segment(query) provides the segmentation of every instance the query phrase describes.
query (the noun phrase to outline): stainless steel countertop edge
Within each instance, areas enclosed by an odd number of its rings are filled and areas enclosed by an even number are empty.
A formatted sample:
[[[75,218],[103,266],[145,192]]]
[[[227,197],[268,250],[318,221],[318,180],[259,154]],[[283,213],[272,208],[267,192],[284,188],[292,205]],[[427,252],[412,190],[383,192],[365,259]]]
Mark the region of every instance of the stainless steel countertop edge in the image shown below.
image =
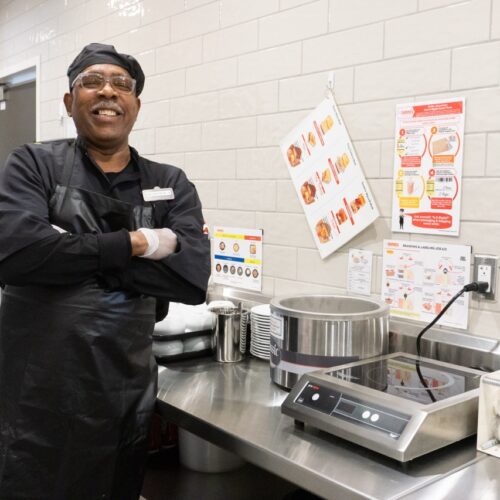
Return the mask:
[[[257,466],[275,474],[301,487],[314,481],[314,485],[306,489],[324,498],[332,498],[331,495],[342,494],[342,500],[374,498],[358,494],[347,485],[339,486],[335,485],[313,470],[301,466],[277,453],[270,457],[268,450],[249,441],[244,442],[238,437],[220,428],[163,401],[159,393],[158,398],[158,405],[160,409],[160,414],[173,423],[194,434],[212,443],[236,454],[245,460]]]

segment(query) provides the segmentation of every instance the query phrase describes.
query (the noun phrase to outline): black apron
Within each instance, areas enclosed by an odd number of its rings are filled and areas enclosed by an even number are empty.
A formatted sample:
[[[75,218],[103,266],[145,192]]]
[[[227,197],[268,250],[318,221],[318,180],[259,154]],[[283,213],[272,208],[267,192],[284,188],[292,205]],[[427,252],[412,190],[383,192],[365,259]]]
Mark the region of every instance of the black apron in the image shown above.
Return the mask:
[[[151,340],[155,319],[155,299],[117,291],[109,292],[99,287],[96,280],[73,286],[49,287],[32,286],[20,287],[7,286],[3,292],[0,318],[0,499],[113,500],[136,500],[140,493],[147,454],[147,437],[156,394],[157,368],[151,350]],[[75,149],[70,147],[66,160],[62,179],[50,201],[50,222],[75,233],[116,231],[122,228],[152,227],[151,206],[137,207],[100,194],[69,186],[73,171]]]

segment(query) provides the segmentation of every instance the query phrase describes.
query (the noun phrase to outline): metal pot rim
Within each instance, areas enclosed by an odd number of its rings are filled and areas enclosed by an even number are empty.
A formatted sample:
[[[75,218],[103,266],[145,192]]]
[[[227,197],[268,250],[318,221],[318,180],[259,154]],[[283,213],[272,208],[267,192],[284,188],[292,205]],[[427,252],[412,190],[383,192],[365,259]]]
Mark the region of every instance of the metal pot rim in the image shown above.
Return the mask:
[[[321,294],[299,295],[292,295],[282,296],[273,298],[270,303],[272,313],[277,313],[291,317],[298,318],[335,321],[348,321],[370,319],[389,316],[389,305],[369,297],[360,297],[336,294]],[[338,313],[332,313],[316,311],[303,310],[299,308],[291,308],[283,305],[283,302],[292,299],[301,299],[299,298],[310,299],[335,299],[369,303],[376,306],[374,309],[360,312]]]

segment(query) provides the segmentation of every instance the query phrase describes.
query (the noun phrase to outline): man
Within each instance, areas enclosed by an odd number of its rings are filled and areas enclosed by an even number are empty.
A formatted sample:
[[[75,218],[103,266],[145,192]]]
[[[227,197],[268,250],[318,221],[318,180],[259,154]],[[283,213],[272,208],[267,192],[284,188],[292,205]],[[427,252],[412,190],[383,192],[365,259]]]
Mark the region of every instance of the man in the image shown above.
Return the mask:
[[[209,243],[203,232],[203,218],[196,190],[180,169],[146,160],[128,145],[128,137],[139,111],[144,75],[138,62],[131,56],[117,53],[113,46],[92,43],[84,48],[68,69],[70,91],[63,97],[68,114],[73,117],[78,133],[76,141],[65,140],[21,146],[12,153],[0,173],[0,282],[5,286],[0,307],[0,499],[137,499],[140,493],[147,450],[147,432],[156,395],[156,365],[151,353],[151,336],[155,323],[166,315],[169,300],[194,304],[204,301],[209,273]]]

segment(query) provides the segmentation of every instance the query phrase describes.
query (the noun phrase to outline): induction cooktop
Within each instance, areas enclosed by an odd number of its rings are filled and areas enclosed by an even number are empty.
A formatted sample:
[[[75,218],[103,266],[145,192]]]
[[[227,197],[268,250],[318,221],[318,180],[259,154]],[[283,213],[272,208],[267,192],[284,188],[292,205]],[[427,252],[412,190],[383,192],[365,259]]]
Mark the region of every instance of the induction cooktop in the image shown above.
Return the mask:
[[[422,358],[404,353],[395,353],[304,374],[296,384],[282,405],[282,412],[294,418],[297,423],[310,425],[400,461],[405,462],[465,438],[476,432],[478,399],[480,377],[484,372],[426,358]]]

